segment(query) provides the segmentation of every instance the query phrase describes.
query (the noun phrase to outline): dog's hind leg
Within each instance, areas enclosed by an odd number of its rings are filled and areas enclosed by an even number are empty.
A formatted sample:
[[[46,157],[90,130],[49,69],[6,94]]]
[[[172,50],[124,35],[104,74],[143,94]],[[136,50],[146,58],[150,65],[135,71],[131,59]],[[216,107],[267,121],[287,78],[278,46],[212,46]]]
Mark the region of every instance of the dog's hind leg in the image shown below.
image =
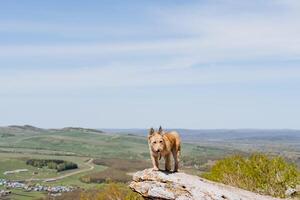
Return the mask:
[[[164,157],[165,159],[165,170],[167,171],[171,171],[171,161],[170,154],[169,154]]]
[[[172,152],[175,164],[174,162],[174,172],[177,172],[179,168],[179,162],[180,150],[173,150]]]

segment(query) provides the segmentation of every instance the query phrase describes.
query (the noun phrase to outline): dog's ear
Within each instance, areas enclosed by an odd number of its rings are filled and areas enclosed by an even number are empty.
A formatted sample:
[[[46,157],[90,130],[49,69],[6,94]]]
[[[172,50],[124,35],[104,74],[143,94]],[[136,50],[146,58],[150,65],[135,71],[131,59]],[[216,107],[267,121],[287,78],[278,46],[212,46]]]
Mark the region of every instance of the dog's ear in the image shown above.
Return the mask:
[[[154,132],[155,132],[153,128],[150,128],[149,132],[149,136],[152,136],[150,135],[154,134]]]
[[[160,127],[158,131],[159,134],[162,134],[163,132],[163,130],[161,126]]]
[[[150,140],[150,139],[153,135],[155,131],[153,128],[150,128],[148,136],[148,140]]]

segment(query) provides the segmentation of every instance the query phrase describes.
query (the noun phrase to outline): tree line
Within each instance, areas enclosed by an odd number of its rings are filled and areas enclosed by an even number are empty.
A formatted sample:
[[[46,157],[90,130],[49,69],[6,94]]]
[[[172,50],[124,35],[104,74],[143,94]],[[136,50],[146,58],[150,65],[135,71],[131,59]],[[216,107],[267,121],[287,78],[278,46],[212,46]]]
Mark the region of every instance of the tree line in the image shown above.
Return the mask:
[[[79,166],[75,163],[68,161],[60,160],[42,159],[30,159],[26,161],[26,164],[29,165],[40,168],[47,167],[50,169],[54,169],[58,171],[57,172],[73,169],[77,169],[78,167]]]

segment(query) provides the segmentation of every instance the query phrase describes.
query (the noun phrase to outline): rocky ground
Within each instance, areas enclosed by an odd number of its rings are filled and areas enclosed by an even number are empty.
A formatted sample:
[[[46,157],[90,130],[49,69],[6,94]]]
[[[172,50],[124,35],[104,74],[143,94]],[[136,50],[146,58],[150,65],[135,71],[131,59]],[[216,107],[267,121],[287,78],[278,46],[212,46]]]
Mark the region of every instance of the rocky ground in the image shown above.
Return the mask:
[[[251,200],[276,200],[276,198],[261,195],[251,192],[237,188],[218,183],[213,182],[194,176],[183,173],[169,173],[161,171],[154,171],[151,169],[146,169],[142,171],[139,171],[133,175],[133,180],[130,185],[131,189],[139,193],[147,199],[151,199],[174,200]]]

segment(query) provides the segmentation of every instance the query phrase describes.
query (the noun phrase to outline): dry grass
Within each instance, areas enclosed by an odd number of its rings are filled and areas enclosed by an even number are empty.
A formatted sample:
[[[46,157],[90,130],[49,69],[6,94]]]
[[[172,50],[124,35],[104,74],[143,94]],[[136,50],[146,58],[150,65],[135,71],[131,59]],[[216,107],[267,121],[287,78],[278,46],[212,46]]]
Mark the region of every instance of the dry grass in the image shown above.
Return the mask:
[[[99,189],[80,190],[76,190],[72,192],[67,193],[63,193],[63,195],[59,197],[56,197],[55,200],[143,200],[143,198],[138,194],[133,192],[129,189],[127,185],[118,183],[109,183]],[[50,197],[48,197],[43,200],[51,200],[54,198]]]
[[[125,183],[131,180],[133,178],[127,174],[130,172],[133,172],[147,168],[151,166],[151,163],[148,162],[143,160],[135,160],[115,159],[97,159],[99,160],[94,160],[95,165],[101,165],[109,167],[105,170],[100,172],[94,173],[81,177],[80,180],[85,183],[97,183],[118,182]]]

